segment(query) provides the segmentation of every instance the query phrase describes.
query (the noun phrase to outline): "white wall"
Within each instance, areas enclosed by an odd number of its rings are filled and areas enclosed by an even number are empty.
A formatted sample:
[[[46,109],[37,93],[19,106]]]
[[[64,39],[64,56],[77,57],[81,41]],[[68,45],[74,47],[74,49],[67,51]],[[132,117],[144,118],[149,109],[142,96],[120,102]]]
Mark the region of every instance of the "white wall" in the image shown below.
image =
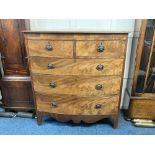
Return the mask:
[[[135,67],[135,63],[137,52],[137,48],[139,39],[141,24],[142,20],[140,19],[136,20],[135,21],[135,25],[133,37],[132,42],[131,52],[130,63],[128,71],[128,77],[126,81],[126,87],[131,95],[132,85],[133,79]],[[125,90],[125,95],[123,97],[124,105],[123,103],[123,108],[126,109],[128,108],[130,98],[129,97],[126,91]]]
[[[128,32],[128,42],[125,66],[125,70],[123,84],[122,99],[121,103],[121,107],[128,107],[128,104],[129,100],[125,91],[125,89],[128,85],[127,83],[128,81],[129,71],[131,51],[133,38],[134,32],[135,20],[133,19],[124,19],[118,20],[114,19],[102,20],[85,20],[61,19],[58,20],[54,19],[32,19],[34,20],[30,20],[30,24],[31,30],[36,30],[41,31],[39,30],[54,31],[78,31],[103,31],[114,32],[112,31],[119,32]],[[138,31],[139,31],[138,27],[137,30]]]
[[[122,31],[129,32],[133,31],[134,25],[135,20],[131,19],[118,20],[114,19],[100,20],[83,20],[63,19],[48,19],[32,19],[34,20],[30,20],[31,28],[31,30],[56,30],[73,31],[87,31],[91,30],[100,31]]]

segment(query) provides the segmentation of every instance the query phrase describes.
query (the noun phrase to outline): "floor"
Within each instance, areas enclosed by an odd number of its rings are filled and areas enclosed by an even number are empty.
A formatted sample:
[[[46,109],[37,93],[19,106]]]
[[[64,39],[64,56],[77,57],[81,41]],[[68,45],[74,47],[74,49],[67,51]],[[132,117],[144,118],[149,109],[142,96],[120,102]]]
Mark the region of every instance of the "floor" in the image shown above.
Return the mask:
[[[94,124],[87,124],[83,123],[79,124],[67,123],[62,123],[58,122],[53,119],[45,117],[41,126],[37,126],[36,119],[28,118],[19,118],[21,117],[8,118],[0,117],[0,135],[154,135],[155,133],[155,128],[144,128],[134,127],[130,121],[128,121],[124,120],[122,112],[120,115],[119,122],[119,128],[117,129],[113,129],[108,119],[106,119]]]

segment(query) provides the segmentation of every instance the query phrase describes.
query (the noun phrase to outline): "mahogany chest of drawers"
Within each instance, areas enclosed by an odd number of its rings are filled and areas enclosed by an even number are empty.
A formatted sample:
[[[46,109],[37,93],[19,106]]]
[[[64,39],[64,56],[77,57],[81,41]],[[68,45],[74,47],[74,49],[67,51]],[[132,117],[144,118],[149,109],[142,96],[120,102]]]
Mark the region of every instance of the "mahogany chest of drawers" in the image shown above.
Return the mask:
[[[118,117],[122,83],[123,72],[127,41],[127,33],[96,33],[80,32],[82,33],[72,32],[24,32],[26,48],[27,49],[30,72],[32,80],[33,92],[34,93],[38,124],[41,124],[42,120],[42,115],[45,114],[63,122],[71,120],[76,123],[83,121],[88,123],[92,123],[107,117],[113,118],[114,126],[116,128],[118,124]]]

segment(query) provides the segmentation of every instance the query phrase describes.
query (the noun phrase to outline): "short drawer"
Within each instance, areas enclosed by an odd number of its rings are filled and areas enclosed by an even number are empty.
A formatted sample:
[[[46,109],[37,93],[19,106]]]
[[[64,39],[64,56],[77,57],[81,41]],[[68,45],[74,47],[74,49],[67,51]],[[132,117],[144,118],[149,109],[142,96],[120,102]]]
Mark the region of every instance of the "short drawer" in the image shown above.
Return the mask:
[[[91,95],[97,96],[113,94],[118,94],[120,93],[121,77],[108,76],[104,77],[99,77],[79,76],[64,76],[36,75],[32,75],[34,87],[35,92],[37,92],[45,94],[67,94],[81,96],[93,96]]]
[[[113,114],[118,112],[119,100],[119,96],[115,95],[117,96],[99,97],[81,97],[66,95],[46,95],[36,94],[37,110],[40,111],[50,113],[77,115],[104,115]]]
[[[123,59],[104,59],[106,60],[100,59],[67,59],[49,58],[31,57],[30,58],[30,64],[32,73],[38,73],[56,75],[96,75],[117,75],[121,76],[122,75],[123,63]]]
[[[63,57],[72,58],[73,56],[73,42],[71,41],[54,41],[48,40],[50,41],[38,40],[28,40],[28,48],[29,56],[33,56],[50,57]]]
[[[105,41],[77,41],[76,44],[76,57],[79,58],[87,57],[92,58],[124,58],[125,54],[126,45],[126,41],[120,40],[109,40]]]

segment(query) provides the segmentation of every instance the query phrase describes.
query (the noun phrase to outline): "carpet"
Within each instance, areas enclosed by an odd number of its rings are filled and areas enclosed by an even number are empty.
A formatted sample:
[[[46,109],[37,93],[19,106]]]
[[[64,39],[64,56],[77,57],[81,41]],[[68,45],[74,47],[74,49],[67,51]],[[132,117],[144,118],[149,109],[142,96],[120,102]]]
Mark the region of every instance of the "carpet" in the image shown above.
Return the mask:
[[[113,129],[109,120],[107,119],[98,122],[93,124],[89,124],[83,123],[77,124],[71,123],[73,122],[63,123],[59,122],[51,118],[44,117],[42,125],[40,126],[37,125],[36,119],[26,118],[15,117],[13,118],[8,118],[0,117],[0,135],[154,135],[155,133],[155,128],[146,128],[134,127],[130,121],[128,121],[124,120],[123,115],[121,112],[119,119],[119,125],[118,129]]]

